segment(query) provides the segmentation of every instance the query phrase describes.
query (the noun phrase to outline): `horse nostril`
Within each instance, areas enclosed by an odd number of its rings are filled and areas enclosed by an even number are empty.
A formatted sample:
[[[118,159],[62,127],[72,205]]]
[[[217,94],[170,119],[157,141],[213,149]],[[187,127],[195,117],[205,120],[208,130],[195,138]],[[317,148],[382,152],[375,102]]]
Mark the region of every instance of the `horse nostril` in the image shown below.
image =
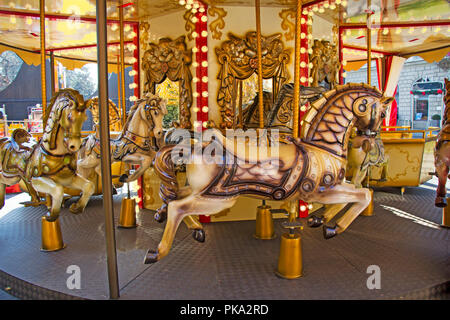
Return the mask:
[[[69,148],[71,149],[69,150],[74,150],[77,148],[73,145],[72,144]]]

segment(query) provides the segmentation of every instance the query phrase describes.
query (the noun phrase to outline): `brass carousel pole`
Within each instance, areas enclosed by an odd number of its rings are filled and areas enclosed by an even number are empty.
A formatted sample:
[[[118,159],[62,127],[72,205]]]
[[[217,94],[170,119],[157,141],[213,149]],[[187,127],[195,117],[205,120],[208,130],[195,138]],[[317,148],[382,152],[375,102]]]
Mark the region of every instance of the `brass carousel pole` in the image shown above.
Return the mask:
[[[280,251],[276,273],[280,277],[288,279],[295,279],[301,277],[303,273],[302,248],[301,235],[298,233],[294,233],[295,229],[302,229],[301,224],[296,221],[299,203],[299,201],[294,201],[290,203],[289,218],[288,222],[283,223],[284,228],[289,229],[289,233],[284,233],[281,238],[281,244]],[[300,77],[301,49],[301,24],[302,4],[302,0],[297,0],[296,5],[296,21],[295,44],[295,67],[294,80],[293,115],[293,137],[298,139],[299,133],[299,117]]]
[[[46,54],[45,31],[45,0],[40,0],[40,43],[41,65],[41,86],[42,92],[41,90],[42,102],[42,108],[45,120],[45,116],[47,113],[46,100],[47,102],[46,91]],[[43,123],[43,127],[44,129],[47,123]]]
[[[105,214],[105,228],[107,255],[107,262],[110,299],[116,299],[119,297],[119,290],[117,260],[114,221],[114,214],[112,190],[111,164],[110,153],[109,113],[108,100],[108,66],[107,43],[107,9],[106,0],[96,0],[97,20],[97,41],[98,81],[100,121],[100,138],[101,160],[102,180],[103,202],[103,206]]]
[[[263,89],[263,74],[262,59],[261,28],[260,5],[260,0],[255,0],[256,18],[257,43],[257,47],[258,69],[258,77],[259,99],[259,128],[262,129],[264,128],[264,112]]]
[[[124,49],[124,30],[123,7],[123,2],[124,1],[120,0],[119,4],[119,22],[120,44],[120,77],[121,85],[119,89],[121,91],[122,107],[122,121],[124,127],[126,120],[126,110],[125,87],[125,67],[124,56],[125,58]]]
[[[367,26],[366,30],[367,48],[367,84],[371,85],[371,61],[372,63],[371,56],[372,47],[371,34],[371,29],[369,28],[369,24],[371,16],[371,14],[368,9],[367,18]],[[367,4],[368,8],[369,9],[371,5],[371,0],[367,0]]]

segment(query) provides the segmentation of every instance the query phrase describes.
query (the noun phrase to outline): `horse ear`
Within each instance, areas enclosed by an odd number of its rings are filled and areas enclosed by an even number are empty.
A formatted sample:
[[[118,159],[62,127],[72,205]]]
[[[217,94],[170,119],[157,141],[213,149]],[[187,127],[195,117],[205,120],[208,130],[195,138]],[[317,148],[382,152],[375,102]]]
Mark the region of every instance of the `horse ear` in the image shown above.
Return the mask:
[[[386,107],[388,106],[395,100],[394,97],[384,97],[381,99],[381,103],[385,105]]]

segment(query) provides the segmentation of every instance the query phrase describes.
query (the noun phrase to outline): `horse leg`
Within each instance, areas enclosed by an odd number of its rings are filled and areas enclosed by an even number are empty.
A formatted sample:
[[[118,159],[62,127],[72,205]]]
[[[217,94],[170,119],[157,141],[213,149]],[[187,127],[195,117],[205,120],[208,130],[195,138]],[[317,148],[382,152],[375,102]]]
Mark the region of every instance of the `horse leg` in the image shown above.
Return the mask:
[[[323,223],[327,223],[328,222],[336,216],[347,204],[348,203],[345,203],[341,204],[337,204],[326,206],[326,208],[322,216],[318,216],[314,215],[308,218],[307,222],[309,227],[315,228],[320,227]]]
[[[91,181],[84,178],[78,175],[75,175],[70,182],[66,186],[75,188],[76,189],[81,190],[82,194],[79,200],[75,203],[70,206],[70,212],[76,214],[83,212],[90,198],[95,191],[95,184]]]
[[[46,216],[46,220],[50,222],[56,221],[59,217],[60,212],[64,194],[63,186],[57,183],[50,178],[42,177],[36,177],[38,178],[33,178],[31,183],[33,188],[37,191],[51,196],[52,200],[52,204],[50,210]]]
[[[445,207],[447,206],[446,197],[446,184],[448,177],[449,171],[449,167],[444,163],[439,164],[441,165],[436,166],[436,171],[438,178],[438,184],[436,192],[435,206],[438,207]]]
[[[185,223],[189,230],[193,230],[192,235],[195,240],[202,243],[205,241],[205,233],[203,229],[203,225],[193,216],[186,216],[183,220],[184,224]]]
[[[135,162],[139,164],[139,168],[133,174],[127,178],[122,182],[130,182],[136,180],[143,175],[146,170],[151,166],[153,159],[153,157],[145,156],[143,156],[138,158],[140,159],[137,162]]]
[[[348,203],[354,203],[349,209],[336,223],[335,227],[324,226],[324,237],[327,239],[331,238],[345,231],[348,227],[356,218],[370,203],[371,199],[371,195],[369,190],[365,188],[357,188],[351,184],[344,183],[335,187],[324,192],[318,194],[309,201],[313,202],[317,202],[325,204],[342,204],[345,202],[344,206]]]
[[[351,183],[355,185],[357,188],[361,188],[362,186],[363,180],[366,178],[368,171],[367,167],[366,169],[358,169],[354,175],[351,181]]]
[[[144,262],[146,264],[155,262],[161,259],[168,254],[173,242],[177,228],[184,217],[192,215],[209,214],[213,214],[218,213],[233,206],[236,201],[236,198],[229,198],[221,200],[213,200],[204,198],[199,195],[194,194],[182,199],[170,202],[168,206],[168,217],[167,222],[162,239],[156,251],[150,249],[147,253]]]
[[[41,200],[36,191],[29,182],[28,182],[24,180],[23,181],[26,186],[27,190],[31,197],[31,201],[34,205],[35,204],[39,205]]]

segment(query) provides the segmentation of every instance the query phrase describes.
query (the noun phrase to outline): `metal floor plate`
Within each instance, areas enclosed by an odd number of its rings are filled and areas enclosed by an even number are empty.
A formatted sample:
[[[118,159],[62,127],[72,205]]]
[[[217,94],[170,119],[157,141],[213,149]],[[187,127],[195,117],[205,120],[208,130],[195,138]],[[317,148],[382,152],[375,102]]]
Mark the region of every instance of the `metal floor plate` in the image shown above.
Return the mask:
[[[305,228],[302,232],[304,277],[294,280],[281,279],[274,274],[280,247],[280,235],[285,232],[280,225],[283,220],[275,220],[276,239],[270,240],[258,240],[253,237],[255,221],[205,223],[206,243],[196,243],[183,223],[179,229],[171,251],[167,257],[152,265],[144,265],[142,261],[147,249],[155,249],[161,239],[164,225],[154,222],[152,211],[142,210],[138,215],[138,229],[116,229],[117,251],[121,299],[215,299],[220,300],[237,299],[277,300],[288,299],[397,299],[448,298],[448,282],[450,278],[450,242],[448,229],[434,227],[441,221],[441,210],[434,207],[434,191],[421,188],[409,188],[402,198],[398,189],[375,190],[375,215],[371,217],[358,217],[346,232],[330,240],[323,240],[322,229]],[[83,215],[74,215],[64,208],[61,215],[61,225],[66,249],[49,253],[40,252],[40,219],[46,208],[16,208],[5,214],[0,211],[0,288],[11,287],[10,293],[22,299],[109,299],[108,291],[103,214],[101,197],[93,197]],[[369,275],[366,269],[371,265],[378,265],[381,271],[381,290],[369,290],[366,285]],[[69,276],[66,268],[75,264],[81,268],[81,289],[68,290],[66,283]],[[419,218],[419,224],[408,216],[395,214],[385,207],[391,207]],[[114,197],[116,222],[119,214],[121,194]],[[423,224],[426,219],[431,225]]]

